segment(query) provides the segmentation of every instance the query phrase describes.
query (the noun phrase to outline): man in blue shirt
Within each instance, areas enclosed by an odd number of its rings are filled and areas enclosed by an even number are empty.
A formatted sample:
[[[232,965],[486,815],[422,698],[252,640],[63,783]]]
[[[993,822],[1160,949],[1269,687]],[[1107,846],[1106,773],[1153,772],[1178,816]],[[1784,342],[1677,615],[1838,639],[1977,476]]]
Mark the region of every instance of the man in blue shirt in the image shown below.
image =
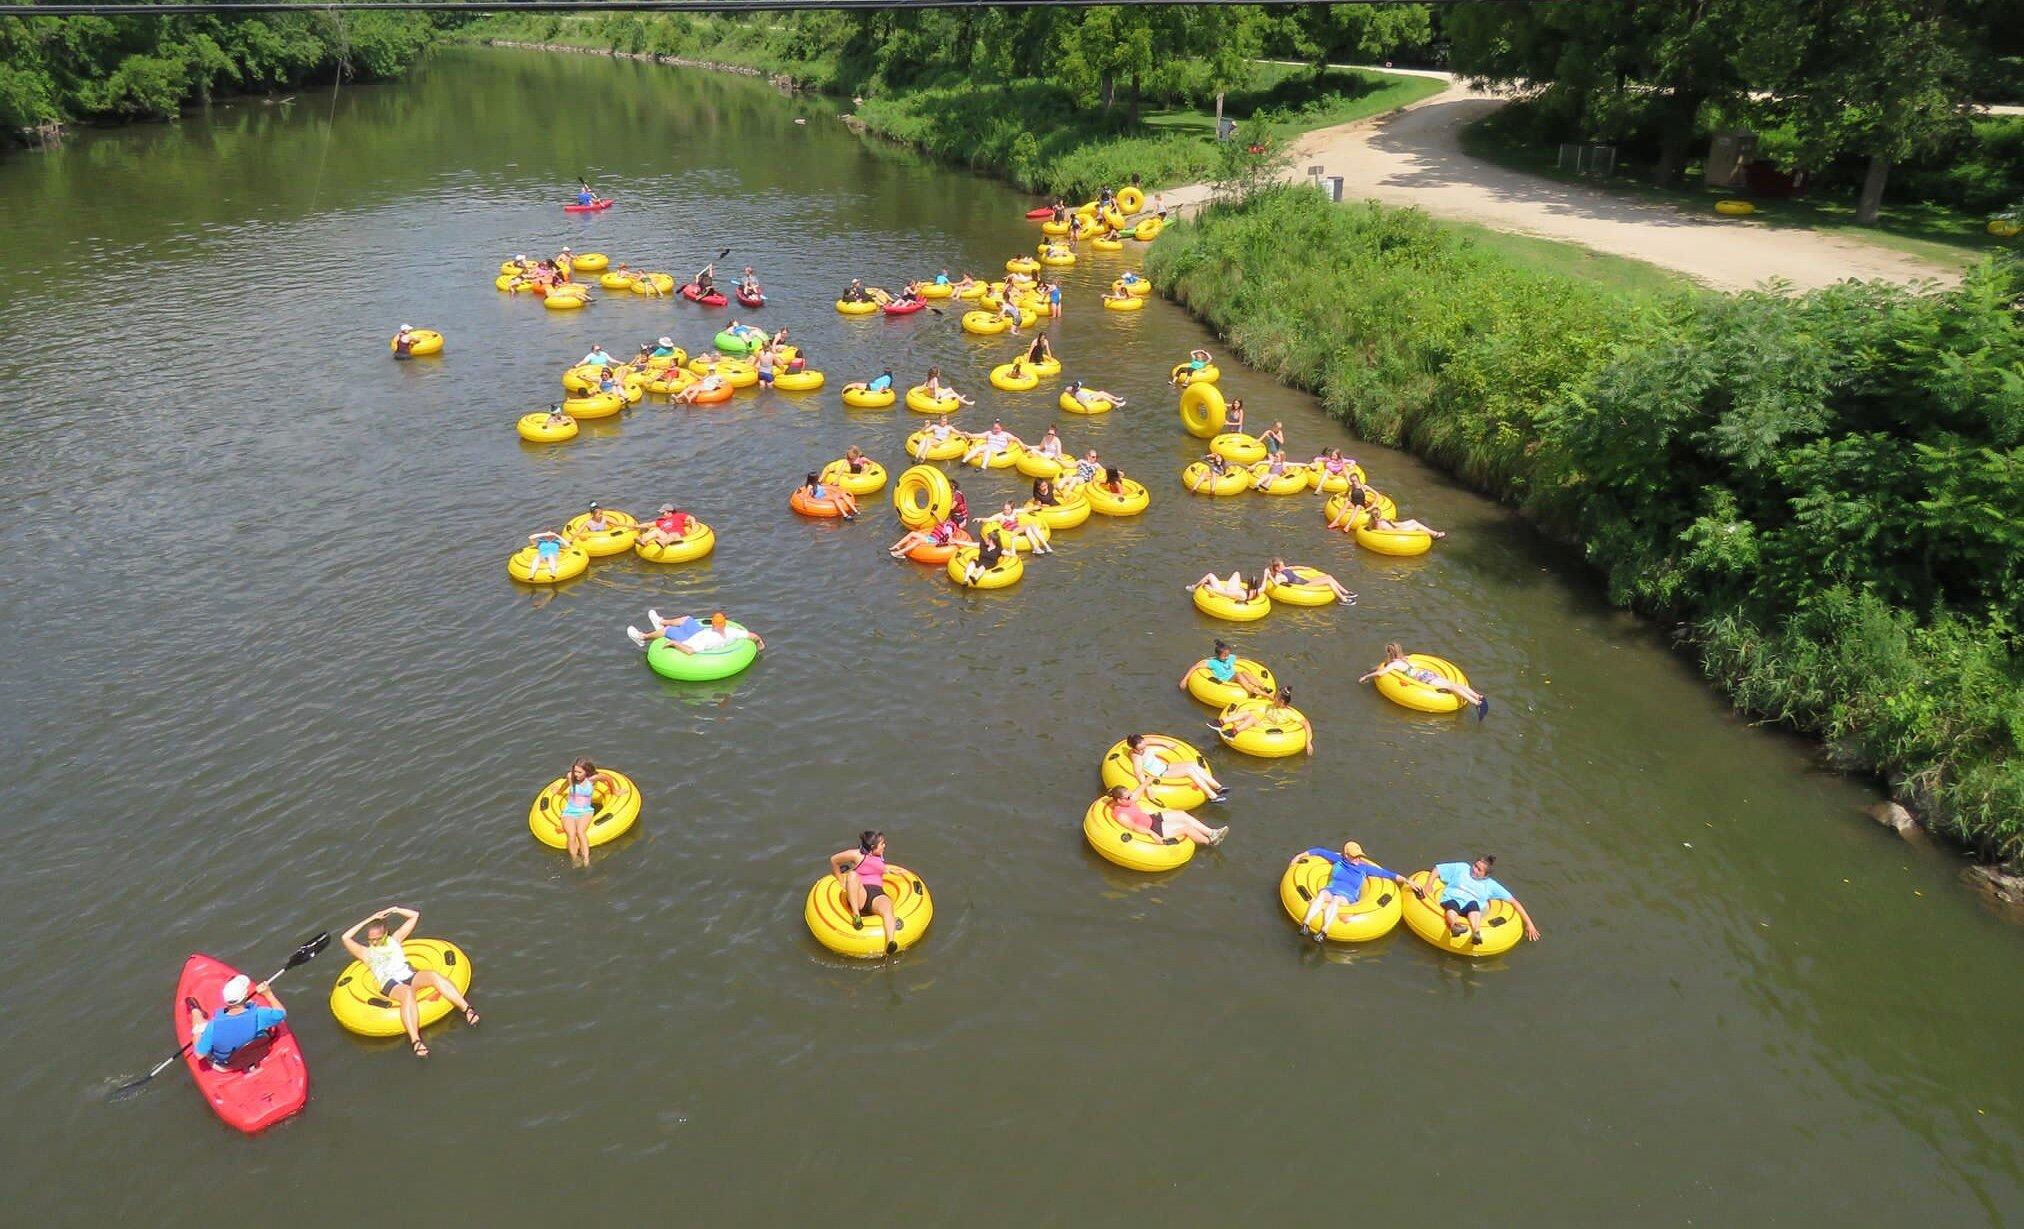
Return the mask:
[[[1252,697],[1269,697],[1273,691],[1248,670],[1241,668],[1230,646],[1218,638],[1213,644],[1212,654],[1194,664],[1182,677],[1178,685],[1181,690],[1187,691],[1189,678],[1197,667],[1201,668],[1217,683],[1235,685]]]
[[[1493,901],[1508,901],[1523,923],[1527,940],[1536,941],[1541,935],[1524,907],[1503,885],[1489,875],[1496,862],[1495,855],[1481,855],[1472,862],[1455,862],[1436,864],[1433,868],[1433,876],[1443,884],[1440,901],[1451,936],[1459,937],[1466,931],[1471,934],[1471,943],[1481,944],[1483,913]]]
[[[1300,935],[1321,943],[1343,907],[1356,903],[1362,895],[1367,879],[1378,878],[1407,883],[1408,887],[1423,898],[1424,894],[1419,887],[1406,881],[1405,877],[1368,859],[1359,843],[1350,840],[1344,844],[1339,854],[1322,847],[1311,848],[1295,858],[1311,856],[1330,862],[1332,869],[1328,885],[1317,893],[1300,925]],[[1319,915],[1320,925],[1314,925]]]
[[[227,981],[222,989],[222,1010],[207,1019],[201,1009],[192,1004],[190,1017],[195,1053],[219,1069],[228,1069],[234,1055],[244,1047],[273,1032],[286,1019],[286,1012],[267,984],[253,985],[248,977],[240,974]],[[273,1007],[248,1005],[255,994],[266,997]]]

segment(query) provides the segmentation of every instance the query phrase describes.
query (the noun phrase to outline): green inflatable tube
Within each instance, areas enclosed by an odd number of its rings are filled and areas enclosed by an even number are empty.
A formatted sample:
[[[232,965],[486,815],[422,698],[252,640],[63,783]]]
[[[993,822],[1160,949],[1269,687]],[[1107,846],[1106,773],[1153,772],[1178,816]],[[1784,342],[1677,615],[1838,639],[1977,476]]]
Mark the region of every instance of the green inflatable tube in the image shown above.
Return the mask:
[[[758,339],[731,333],[727,330],[717,333],[713,340],[715,348],[722,353],[733,355],[746,355],[757,349],[760,343]]]
[[[685,653],[669,645],[661,638],[650,643],[646,656],[649,667],[662,677],[682,681],[712,681],[734,676],[749,668],[758,655],[758,647],[752,640],[740,638],[719,649]],[[729,620],[727,626],[744,630],[742,624]]]

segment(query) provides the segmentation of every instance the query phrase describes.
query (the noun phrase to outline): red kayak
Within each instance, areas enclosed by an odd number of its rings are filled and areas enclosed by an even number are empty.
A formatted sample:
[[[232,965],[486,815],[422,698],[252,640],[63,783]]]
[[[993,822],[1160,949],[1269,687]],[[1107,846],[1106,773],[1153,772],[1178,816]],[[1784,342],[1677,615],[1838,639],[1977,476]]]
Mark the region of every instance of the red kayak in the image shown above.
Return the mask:
[[[739,304],[748,308],[759,308],[765,306],[766,300],[763,294],[749,294],[741,288],[734,292],[734,296]]]
[[[1043,206],[1028,211],[1025,215],[1028,220],[1042,220],[1051,217],[1053,210],[1051,206]]]
[[[926,305],[921,299],[911,301],[896,301],[884,305],[882,309],[886,315],[892,316],[912,314],[923,310]]]
[[[251,1066],[222,1072],[187,1048],[183,1055],[187,1067],[209,1105],[228,1125],[248,1134],[258,1133],[301,1111],[308,1097],[308,1073],[299,1045],[286,1023],[278,1027],[269,1044],[256,1041],[233,1056],[235,1068],[243,1058],[252,1057]],[[172,1006],[172,1027],[178,1043],[187,1047],[193,1042],[186,999],[193,997],[204,1012],[214,1013],[221,1008],[223,986],[240,971],[205,954],[192,954],[183,969]],[[248,1055],[254,1048],[264,1048],[264,1054]]]
[[[729,301],[722,292],[714,289],[706,294],[702,292],[696,282],[682,285],[678,292],[683,298],[707,307],[726,307]]]
[[[612,197],[595,200],[589,204],[580,204],[576,203],[566,204],[562,207],[565,212],[580,213],[590,213],[599,212],[609,208],[616,202]]]

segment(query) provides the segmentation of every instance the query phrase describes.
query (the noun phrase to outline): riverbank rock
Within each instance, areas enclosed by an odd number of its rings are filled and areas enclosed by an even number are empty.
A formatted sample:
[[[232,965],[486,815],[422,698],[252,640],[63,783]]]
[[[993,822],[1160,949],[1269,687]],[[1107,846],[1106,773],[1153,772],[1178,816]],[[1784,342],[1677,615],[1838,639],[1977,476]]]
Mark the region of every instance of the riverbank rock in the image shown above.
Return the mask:
[[[2015,911],[2024,912],[2024,871],[2003,865],[1974,865],[1964,872],[1964,876],[1970,884]]]
[[[1885,801],[1867,808],[1866,813],[1871,819],[1903,836],[1911,836],[1919,831],[1917,820],[1905,807],[1893,801]]]

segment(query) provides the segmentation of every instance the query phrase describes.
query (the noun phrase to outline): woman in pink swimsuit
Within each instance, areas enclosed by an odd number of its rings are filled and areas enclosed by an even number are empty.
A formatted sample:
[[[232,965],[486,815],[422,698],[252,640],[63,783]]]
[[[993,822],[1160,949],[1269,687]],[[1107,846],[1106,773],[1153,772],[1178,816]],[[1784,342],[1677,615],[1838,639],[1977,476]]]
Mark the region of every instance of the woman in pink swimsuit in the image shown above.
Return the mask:
[[[846,901],[852,914],[853,928],[862,929],[862,917],[877,915],[885,926],[888,954],[897,952],[897,943],[893,938],[904,924],[895,920],[892,900],[883,887],[886,842],[883,832],[867,830],[861,833],[856,848],[839,852],[830,858],[831,872],[843,882]]]

